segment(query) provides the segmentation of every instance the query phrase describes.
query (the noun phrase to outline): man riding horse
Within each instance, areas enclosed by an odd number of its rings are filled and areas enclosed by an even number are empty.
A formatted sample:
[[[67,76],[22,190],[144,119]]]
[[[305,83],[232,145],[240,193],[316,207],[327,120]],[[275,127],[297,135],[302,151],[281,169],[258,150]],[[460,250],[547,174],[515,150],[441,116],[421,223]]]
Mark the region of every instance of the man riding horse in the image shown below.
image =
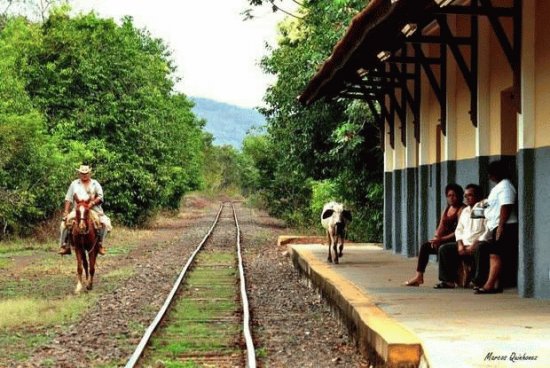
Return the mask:
[[[79,179],[74,180],[70,185],[65,197],[64,211],[63,220],[60,227],[60,243],[61,247],[58,253],[62,255],[71,254],[71,250],[69,242],[69,231],[68,227],[76,217],[75,204],[75,196],[81,199],[89,198],[90,202],[89,206],[91,210],[90,212],[99,225],[98,232],[98,238],[97,245],[99,254],[105,254],[105,249],[103,246],[103,242],[108,232],[112,229],[110,219],[105,215],[101,206],[103,202],[103,191],[101,186],[97,180],[91,178],[91,168],[86,165],[81,165],[78,170]],[[72,205],[72,212],[69,211]]]

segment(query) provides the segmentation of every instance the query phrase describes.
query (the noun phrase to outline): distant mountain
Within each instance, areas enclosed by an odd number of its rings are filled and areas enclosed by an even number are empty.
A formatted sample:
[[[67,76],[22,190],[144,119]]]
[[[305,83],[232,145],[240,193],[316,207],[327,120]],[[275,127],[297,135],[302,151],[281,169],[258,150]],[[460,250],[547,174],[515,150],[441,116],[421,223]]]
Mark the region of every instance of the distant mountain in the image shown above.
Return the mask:
[[[194,97],[190,97],[195,103],[193,111],[197,116],[206,120],[206,125],[205,130],[214,135],[214,144],[219,145],[231,145],[237,148],[241,147],[243,138],[251,127],[259,127],[265,125],[265,117],[255,110],[224,103],[204,98]]]

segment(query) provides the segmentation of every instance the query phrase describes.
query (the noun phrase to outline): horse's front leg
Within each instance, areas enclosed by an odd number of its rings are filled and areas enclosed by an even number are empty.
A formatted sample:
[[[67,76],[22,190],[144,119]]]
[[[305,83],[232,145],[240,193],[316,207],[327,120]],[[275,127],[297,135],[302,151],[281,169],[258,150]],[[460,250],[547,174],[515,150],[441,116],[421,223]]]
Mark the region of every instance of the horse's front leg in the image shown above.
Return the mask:
[[[82,261],[85,277],[86,284],[86,288],[88,287],[89,279],[89,267],[87,255],[85,249],[83,249],[82,252]]]
[[[92,251],[92,252],[88,254],[89,258],[89,275],[87,287],[87,290],[92,290],[93,286],[93,279],[95,272],[95,265],[96,261],[97,253],[96,251]]]
[[[83,270],[82,261],[82,253],[80,249],[76,248],[75,247],[75,251],[77,262],[77,285],[75,289],[75,293],[80,293],[82,289],[83,285],[82,274]]]

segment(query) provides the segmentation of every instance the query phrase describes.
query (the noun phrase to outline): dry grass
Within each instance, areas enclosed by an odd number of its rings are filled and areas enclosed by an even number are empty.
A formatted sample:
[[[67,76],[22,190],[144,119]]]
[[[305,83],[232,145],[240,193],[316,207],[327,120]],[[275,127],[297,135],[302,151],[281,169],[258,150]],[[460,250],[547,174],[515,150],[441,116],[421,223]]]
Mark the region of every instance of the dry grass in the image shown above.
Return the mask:
[[[0,314],[2,317],[0,320],[0,328],[7,328],[25,325],[51,325],[74,320],[95,301],[95,296],[91,295],[84,295],[79,297],[71,297],[60,300],[34,299],[24,298],[12,299],[4,301],[0,301]]]

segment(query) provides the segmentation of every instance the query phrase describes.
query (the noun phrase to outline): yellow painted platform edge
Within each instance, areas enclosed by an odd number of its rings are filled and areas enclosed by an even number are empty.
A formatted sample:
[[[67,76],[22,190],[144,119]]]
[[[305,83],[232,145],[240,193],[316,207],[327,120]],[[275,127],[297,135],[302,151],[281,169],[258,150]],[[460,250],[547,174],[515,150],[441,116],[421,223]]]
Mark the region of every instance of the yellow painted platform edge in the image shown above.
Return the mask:
[[[366,344],[378,354],[389,365],[400,365],[404,364],[418,366],[420,362],[422,351],[421,341],[414,334],[388,315],[373,303],[372,299],[355,285],[341,276],[329,267],[327,263],[318,259],[310,250],[298,249],[300,245],[290,244],[286,247],[295,266],[299,266],[317,287],[321,288],[330,301],[335,303],[341,310],[344,316],[357,325],[359,345]],[[338,295],[331,295],[327,285],[321,285],[319,278],[325,281]]]

